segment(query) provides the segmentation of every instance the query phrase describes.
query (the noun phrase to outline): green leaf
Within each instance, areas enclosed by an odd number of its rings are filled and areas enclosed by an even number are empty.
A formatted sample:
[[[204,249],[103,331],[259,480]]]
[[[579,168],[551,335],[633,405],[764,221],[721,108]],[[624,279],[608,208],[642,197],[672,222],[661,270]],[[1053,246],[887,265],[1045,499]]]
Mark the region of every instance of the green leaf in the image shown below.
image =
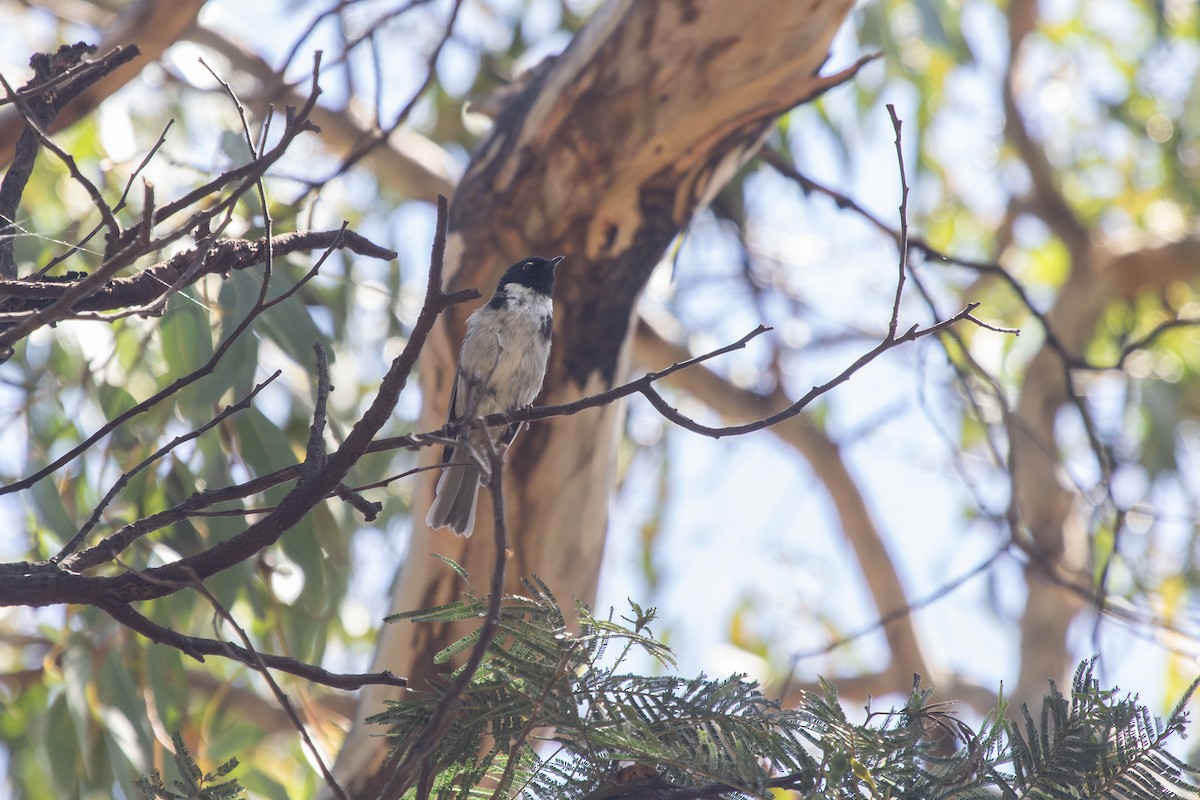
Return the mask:
[[[252,407],[232,418],[232,423],[237,433],[237,444],[239,453],[255,473],[261,475],[298,463],[298,459],[292,450],[292,442],[275,424],[256,408]],[[283,490],[277,488],[268,492],[268,496],[277,498],[282,496]]]

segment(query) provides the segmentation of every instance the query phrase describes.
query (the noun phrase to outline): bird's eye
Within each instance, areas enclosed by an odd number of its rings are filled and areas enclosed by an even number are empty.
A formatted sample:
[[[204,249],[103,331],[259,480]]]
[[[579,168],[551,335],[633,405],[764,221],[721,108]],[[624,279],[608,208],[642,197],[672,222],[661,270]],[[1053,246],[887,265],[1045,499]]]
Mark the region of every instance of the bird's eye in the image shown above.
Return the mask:
[[[522,266],[523,269],[528,269],[532,266],[532,262],[531,262],[526,261]]]

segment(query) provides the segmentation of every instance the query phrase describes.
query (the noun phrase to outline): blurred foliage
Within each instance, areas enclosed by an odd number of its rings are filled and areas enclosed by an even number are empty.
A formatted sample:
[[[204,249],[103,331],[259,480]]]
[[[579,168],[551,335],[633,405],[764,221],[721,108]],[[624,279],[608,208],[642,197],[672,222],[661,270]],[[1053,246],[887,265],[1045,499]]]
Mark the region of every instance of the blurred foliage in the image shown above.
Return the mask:
[[[1185,2],[1141,3],[1136,0],[1070,0],[1056,4],[882,0],[857,5],[826,69],[833,71],[865,52],[882,54],[852,81],[782,119],[766,143],[800,173],[848,196],[895,230],[898,176],[875,155],[892,145],[882,104],[896,102],[904,122],[911,233],[949,256],[1001,264],[1021,284],[1028,302],[992,273],[915,254],[905,309],[912,320],[944,315],[975,300],[989,322],[1022,330],[1019,338],[965,326],[946,339],[945,352],[920,361],[902,354],[913,388],[878,398],[817,408],[823,428],[851,448],[861,427],[872,429],[869,450],[885,441],[908,457],[917,451],[962,487],[964,528],[1008,539],[1008,467],[992,456],[1007,449],[1002,410],[989,383],[994,380],[1010,406],[1020,394],[1026,367],[1044,339],[1040,314],[1051,310],[1073,266],[1068,249],[1031,201],[1029,169],[1007,137],[1002,93],[1009,65],[1008,12],[1018,6],[1042,14],[1021,49],[1013,82],[1017,106],[1050,165],[1051,178],[1100,252],[1110,255],[1196,236],[1200,166],[1200,6]],[[1171,674],[1194,671],[1200,498],[1199,299],[1192,281],[1168,280],[1107,308],[1072,377],[1098,438],[1092,442],[1078,415],[1064,410],[1058,431],[1064,478],[1077,492],[1080,516],[1093,539],[1097,588],[1131,604],[1141,637],[1160,623],[1182,637],[1165,644]],[[736,334],[750,307],[780,332],[774,353],[753,359],[764,384],[776,379],[796,397],[812,386],[819,366],[857,352],[852,337],[886,320],[890,286],[879,278],[890,241],[871,226],[858,231],[843,202],[796,185],[782,187],[796,205],[779,200],[780,175],[761,162],[730,185],[687,235],[681,258],[694,268],[677,275],[670,291],[654,297],[697,333],[698,346]],[[752,582],[726,605],[737,630],[749,620],[774,641],[802,641],[813,650],[860,627],[855,609],[833,609],[833,630],[794,621],[828,605],[831,588],[859,578],[853,569],[818,587],[796,589],[785,613],[762,584],[791,583],[790,564]],[[857,672],[878,658],[869,639],[814,668]],[[679,476],[688,471],[681,435],[671,431],[649,454]],[[943,454],[934,456],[929,434],[887,404],[914,408],[947,437]],[[872,244],[821,251],[815,240],[837,214],[843,237]],[[656,588],[676,553],[664,543],[657,561],[644,559],[643,585]],[[898,549],[925,549],[924,532],[897,521]],[[769,652],[770,668],[784,680],[794,665],[785,644]],[[686,626],[686,613],[673,618],[670,587],[648,596],[667,610],[669,625]],[[744,544],[790,552],[773,535]],[[994,611],[1007,628],[1016,612],[998,601]],[[822,548],[810,544],[798,558],[822,558]],[[742,646],[748,655],[763,655],[756,639]],[[891,479],[901,485],[910,478],[902,467]],[[1112,464],[1102,469],[1095,445]]]

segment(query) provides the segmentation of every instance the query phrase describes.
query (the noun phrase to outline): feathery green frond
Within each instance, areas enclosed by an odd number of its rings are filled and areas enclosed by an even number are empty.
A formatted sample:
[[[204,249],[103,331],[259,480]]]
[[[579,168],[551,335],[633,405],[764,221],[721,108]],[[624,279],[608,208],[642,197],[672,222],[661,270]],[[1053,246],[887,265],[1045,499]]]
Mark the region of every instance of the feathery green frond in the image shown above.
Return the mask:
[[[224,780],[238,765],[237,759],[231,759],[218,767],[214,773],[204,773],[187,747],[180,733],[176,732],[172,735],[175,751],[173,759],[181,779],[172,781],[173,790],[166,787],[159,771],[155,770],[139,779],[137,784],[145,800],[233,800],[241,795],[244,789],[236,779]]]
[[[1196,798],[1195,771],[1165,751],[1167,737],[1182,733],[1186,717],[1182,702],[1164,725],[1135,702],[1099,685],[1093,676],[1094,660],[1079,667],[1068,699],[1053,685],[1037,719],[1023,706],[1018,721],[1009,721],[1002,691],[995,710],[976,731],[954,717],[948,704],[933,701],[933,688],[915,686],[904,707],[869,714],[866,724],[851,723],[840,705],[835,685],[821,682],[822,692],[807,694],[798,709],[784,709],[743,676],[723,678],[636,675],[622,669],[633,651],[648,653],[665,665],[674,665],[670,651],[650,634],[655,611],[632,604],[629,617],[599,617],[583,604],[576,604],[577,632],[569,630],[559,604],[544,584],[535,579],[525,582],[526,595],[505,598],[498,635],[460,699],[459,707],[430,758],[435,798],[512,797],[599,800],[657,792],[669,797],[766,797],[772,789],[787,789],[822,798],[1009,798]],[[371,720],[390,726],[400,758],[414,748],[446,685],[414,693]],[[418,624],[483,617],[487,599],[468,595],[458,602],[394,617]],[[453,661],[479,640],[472,633],[442,651],[438,660]]]

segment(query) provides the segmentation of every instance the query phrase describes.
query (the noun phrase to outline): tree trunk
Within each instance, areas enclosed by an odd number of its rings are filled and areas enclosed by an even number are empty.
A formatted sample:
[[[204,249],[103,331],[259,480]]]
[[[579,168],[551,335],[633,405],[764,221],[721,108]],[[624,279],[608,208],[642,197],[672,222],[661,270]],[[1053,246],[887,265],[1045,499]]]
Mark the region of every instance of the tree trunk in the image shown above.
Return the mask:
[[[626,350],[635,300],[668,244],[747,161],[777,116],[845,79],[818,76],[832,37],[851,7],[849,0],[812,0],[808,2],[702,0],[614,1],[601,7],[562,55],[538,67],[498,116],[493,131],[480,145],[452,203],[447,261],[448,289],[478,287],[487,298],[502,268],[526,255],[568,256],[558,275],[553,351],[541,404],[566,402],[613,387],[625,377]],[[538,574],[562,600],[594,601],[605,532],[621,406],[611,406],[537,424],[522,434],[509,455],[505,476],[507,520],[512,551],[509,588],[517,591],[519,578]],[[392,609],[405,610],[450,602],[463,590],[456,575],[429,553],[438,552],[465,566],[477,590],[484,588],[494,560],[489,499],[482,491],[476,531],[469,541],[423,527],[421,519],[432,493],[433,473],[421,485],[408,557],[397,580]],[[372,688],[361,693],[356,723],[339,755],[336,772],[355,796],[374,797],[387,777],[380,767],[388,743],[360,719],[381,709],[388,692]],[[467,308],[459,307],[442,319],[421,359],[425,430],[442,425]],[[461,630],[438,631],[401,623],[382,630],[373,669],[390,669],[420,687],[433,672],[432,653]],[[429,448],[423,458],[430,464],[438,454]]]

